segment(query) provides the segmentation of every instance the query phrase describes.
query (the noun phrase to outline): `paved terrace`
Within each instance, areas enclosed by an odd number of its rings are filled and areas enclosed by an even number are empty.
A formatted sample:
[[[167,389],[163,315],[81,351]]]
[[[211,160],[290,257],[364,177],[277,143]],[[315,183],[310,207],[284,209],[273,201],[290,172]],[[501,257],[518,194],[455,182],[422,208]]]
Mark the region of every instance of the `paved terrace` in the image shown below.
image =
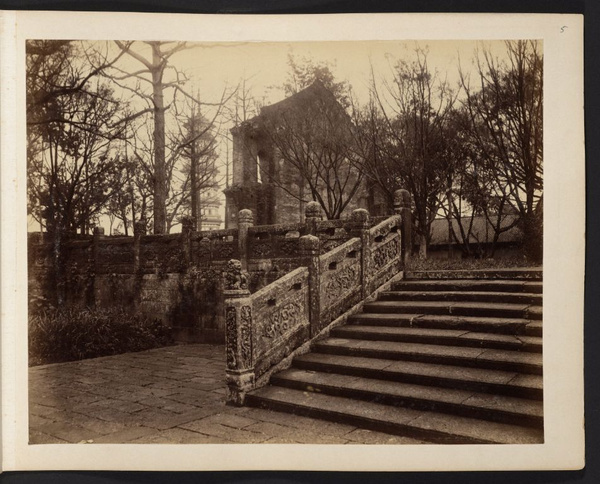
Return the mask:
[[[225,406],[225,351],[223,346],[203,345],[182,345],[95,359],[34,367],[29,369],[30,444],[57,443],[279,443],[342,444],[416,444],[421,442],[411,439],[293,415],[245,407]]]

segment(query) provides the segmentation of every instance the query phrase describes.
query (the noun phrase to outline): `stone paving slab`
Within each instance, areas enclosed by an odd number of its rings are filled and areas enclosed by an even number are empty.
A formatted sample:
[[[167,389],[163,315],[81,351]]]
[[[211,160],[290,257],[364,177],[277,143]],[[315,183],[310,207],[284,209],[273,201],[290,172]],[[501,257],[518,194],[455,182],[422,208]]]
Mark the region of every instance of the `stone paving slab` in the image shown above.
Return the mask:
[[[224,375],[225,353],[223,346],[195,344],[175,346],[135,353],[29,368],[29,386],[30,444],[61,443],[125,443],[222,444],[226,443],[391,444],[421,444],[416,440],[305,417],[250,407],[234,407],[225,405],[226,388]]]

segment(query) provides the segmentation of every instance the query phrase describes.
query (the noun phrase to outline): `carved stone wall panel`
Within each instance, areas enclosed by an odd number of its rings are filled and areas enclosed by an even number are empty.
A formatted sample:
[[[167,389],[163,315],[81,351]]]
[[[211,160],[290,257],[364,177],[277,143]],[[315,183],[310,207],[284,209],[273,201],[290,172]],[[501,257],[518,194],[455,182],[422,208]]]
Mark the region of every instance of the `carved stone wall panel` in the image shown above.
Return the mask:
[[[224,241],[215,240],[213,243],[212,252],[213,260],[220,260],[239,259],[239,253],[238,242],[237,240],[231,241]]]
[[[273,253],[272,241],[269,239],[264,240],[253,240],[249,241],[249,258],[256,259],[261,259],[270,258]]]

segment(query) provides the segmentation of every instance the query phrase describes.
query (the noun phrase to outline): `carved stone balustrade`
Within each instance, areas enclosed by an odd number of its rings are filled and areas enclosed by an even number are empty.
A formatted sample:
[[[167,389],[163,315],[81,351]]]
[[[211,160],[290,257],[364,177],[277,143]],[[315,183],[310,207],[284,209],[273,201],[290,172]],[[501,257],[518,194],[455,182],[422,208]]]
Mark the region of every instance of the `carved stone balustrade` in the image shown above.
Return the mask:
[[[257,380],[269,369],[310,337],[308,269],[303,267],[297,269],[286,275],[259,291],[251,295],[247,289],[239,288],[239,280],[244,277],[240,261],[232,261],[233,272],[226,272],[225,285],[226,360],[227,364],[226,372],[228,389],[227,402],[237,405],[243,405],[246,394],[254,388]]]

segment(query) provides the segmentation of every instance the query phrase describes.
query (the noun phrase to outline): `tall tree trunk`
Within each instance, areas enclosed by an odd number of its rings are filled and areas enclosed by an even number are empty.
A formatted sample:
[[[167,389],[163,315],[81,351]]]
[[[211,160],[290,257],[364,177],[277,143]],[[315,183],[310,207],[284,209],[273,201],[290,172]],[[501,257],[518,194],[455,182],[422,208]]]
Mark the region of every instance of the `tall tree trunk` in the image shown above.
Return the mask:
[[[153,59],[152,81],[153,89],[154,117],[154,131],[153,135],[154,145],[154,205],[153,209],[154,225],[154,234],[164,234],[166,230],[166,202],[167,194],[165,160],[165,118],[164,99],[162,79],[162,68],[161,59],[159,53],[159,45],[152,45]]]
[[[426,259],[427,257],[427,236],[424,234],[420,234],[419,255],[420,259]]]

